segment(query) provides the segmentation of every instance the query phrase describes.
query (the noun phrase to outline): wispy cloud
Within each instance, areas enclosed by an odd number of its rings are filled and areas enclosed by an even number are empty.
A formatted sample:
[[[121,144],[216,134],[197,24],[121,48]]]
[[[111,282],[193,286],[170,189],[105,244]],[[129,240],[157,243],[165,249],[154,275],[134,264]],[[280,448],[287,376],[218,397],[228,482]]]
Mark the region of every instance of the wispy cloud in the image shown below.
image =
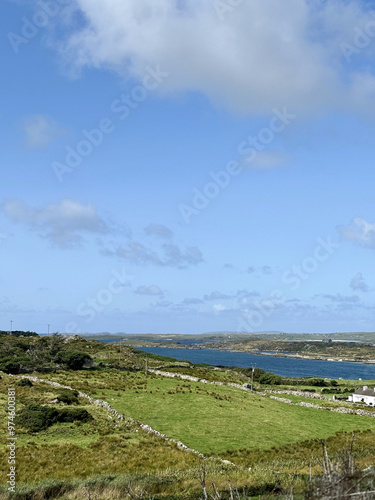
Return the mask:
[[[320,296],[324,298],[328,299],[334,302],[345,303],[358,303],[360,300],[358,296],[356,295],[346,296],[339,293],[338,293],[334,295],[332,294],[321,294]]]
[[[221,292],[218,291],[214,291],[209,294],[204,296],[204,300],[209,301],[224,300],[232,298],[233,296],[225,294]]]
[[[358,272],[352,279],[350,282],[350,286],[353,290],[357,291],[368,292],[369,288],[365,281],[364,277],[363,277],[362,273]]]
[[[247,270],[247,273],[250,274],[255,274],[260,275],[258,274],[268,275],[272,274],[273,271],[271,266],[267,265],[264,265],[259,267],[253,266],[249,266]]]
[[[154,235],[162,238],[166,238],[167,239],[172,238],[173,234],[173,233],[169,228],[164,225],[160,224],[150,223],[144,230],[147,235]]]
[[[38,114],[37,115],[33,115],[23,118],[21,122],[21,126],[25,136],[24,140],[27,148],[32,149],[46,149],[53,141],[62,137],[66,134],[66,130],[49,116]]]
[[[164,293],[162,289],[156,285],[151,285],[149,286],[138,286],[134,293],[141,295],[158,296],[162,296]]]
[[[375,223],[369,223],[364,219],[359,217],[355,217],[347,226],[339,226],[337,229],[342,239],[354,242],[359,244],[367,248],[375,249]]]
[[[201,299],[197,298],[186,298],[183,300],[183,304],[190,305],[196,305],[204,303],[205,302]]]
[[[103,219],[98,215],[94,206],[90,204],[85,205],[79,202],[69,199],[64,199],[57,203],[38,208],[31,207],[22,201],[17,199],[11,199],[2,204],[1,210],[11,221],[25,226],[30,230],[47,239],[54,245],[63,248],[71,247],[79,245],[83,239],[83,234],[104,234],[109,232],[109,228]]]
[[[265,170],[277,168],[282,166],[286,164],[290,157],[280,151],[270,150],[264,150],[262,151],[257,151],[256,156],[249,161],[244,155],[241,164],[243,170],[254,169]]]
[[[172,243],[164,244],[159,248],[154,248],[141,242],[133,240],[125,244],[121,244],[114,248],[109,249],[105,247],[102,251],[102,255],[112,256],[116,256],[129,262],[136,265],[154,265],[166,267],[173,267],[181,269],[197,265],[203,261],[203,256],[201,251],[196,247],[187,247],[182,249],[176,244]]]

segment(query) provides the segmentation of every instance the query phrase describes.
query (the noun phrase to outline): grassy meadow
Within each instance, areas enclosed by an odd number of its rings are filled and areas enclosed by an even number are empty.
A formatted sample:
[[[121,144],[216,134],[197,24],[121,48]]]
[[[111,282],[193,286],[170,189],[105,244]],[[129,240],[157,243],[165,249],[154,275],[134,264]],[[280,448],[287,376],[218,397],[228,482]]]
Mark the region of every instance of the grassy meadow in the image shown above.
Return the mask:
[[[146,380],[142,374],[139,379],[144,385],[137,385],[120,392],[111,390],[98,391],[99,397],[107,398],[117,410],[147,424],[156,429],[206,454],[219,454],[228,450],[235,450],[245,446],[249,449],[268,449],[315,438],[324,439],[342,430],[350,432],[356,430],[375,429],[375,418],[320,411],[310,408],[296,407],[234,388],[179,381],[175,379],[162,379],[154,378]]]

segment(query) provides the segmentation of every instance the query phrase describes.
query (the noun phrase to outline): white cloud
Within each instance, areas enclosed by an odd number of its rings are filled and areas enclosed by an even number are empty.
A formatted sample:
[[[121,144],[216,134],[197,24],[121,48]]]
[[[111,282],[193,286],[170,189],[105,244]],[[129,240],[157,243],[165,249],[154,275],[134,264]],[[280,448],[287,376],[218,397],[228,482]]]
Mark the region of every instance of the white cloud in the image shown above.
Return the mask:
[[[232,298],[232,296],[228,295],[218,291],[214,291],[207,295],[204,296],[204,300],[208,301],[215,300],[224,300]]]
[[[273,270],[269,265],[264,265],[260,267],[258,267],[252,266],[248,267],[247,272],[249,274],[255,274],[255,272],[258,277],[260,275],[258,274],[268,275],[272,274]]]
[[[64,128],[62,127],[50,117],[45,115],[38,114],[26,117],[22,120],[21,125],[25,135],[25,143],[28,148],[33,149],[42,149],[46,148],[56,139],[63,136],[66,132]]]
[[[144,230],[147,235],[153,235],[158,236],[162,238],[166,238],[167,239],[172,237],[173,233],[169,228],[164,225],[160,224],[150,223]]]
[[[169,265],[173,265],[178,267],[190,265],[196,265],[203,262],[203,256],[201,251],[196,247],[187,247],[181,251],[180,247],[175,244],[171,243],[172,244],[164,244],[163,248],[166,257],[165,260]]]
[[[198,298],[186,298],[183,300],[183,304],[191,305],[195,305],[202,304],[203,302],[203,300]]]
[[[272,150],[265,150],[261,151],[258,151],[255,157],[250,160],[252,161],[247,161],[246,156],[242,159],[242,168],[245,170],[255,169],[264,170],[277,168],[283,166],[289,160],[288,156],[280,151]]]
[[[214,304],[213,307],[214,312],[219,313],[225,311],[230,310],[232,309],[222,304]]]
[[[356,217],[351,221],[349,225],[345,226],[340,226],[337,228],[340,235],[342,239],[358,243],[363,246],[368,248],[375,249],[375,224],[367,222],[364,218]]]
[[[352,279],[350,282],[350,287],[354,290],[359,290],[363,292],[368,292],[369,288],[365,281],[363,276],[362,273],[358,272]]]
[[[154,249],[138,241],[131,241],[124,245],[120,245],[115,248],[107,249],[102,250],[103,255],[112,256],[116,256],[136,265],[153,265],[169,267],[175,267],[180,269],[184,269],[192,265],[196,265],[204,261],[201,251],[196,247],[187,247],[183,250],[177,245],[173,243],[163,244],[161,249]]]
[[[94,206],[90,204],[84,205],[79,202],[68,199],[63,199],[58,203],[39,208],[32,208],[20,200],[14,199],[4,202],[1,208],[3,212],[12,222],[22,224],[31,230],[36,232],[41,236],[47,238],[50,242],[59,247],[72,247],[82,242],[82,233],[106,234],[109,230],[104,220],[99,217]]]
[[[151,285],[149,286],[138,286],[134,293],[138,294],[143,295],[160,296],[163,295],[163,291],[156,285]]]
[[[240,299],[242,300],[249,299],[260,296],[259,292],[253,291],[249,291],[245,289],[240,289],[242,290],[238,290],[236,296]]]
[[[77,27],[59,47],[65,60],[78,69],[88,67],[111,69],[126,77],[142,78],[148,65],[171,73],[159,90],[166,92],[197,91],[203,93],[212,101],[233,110],[245,113],[269,113],[274,107],[290,105],[291,111],[299,113],[344,109],[367,111],[375,111],[375,78],[367,69],[365,57],[371,58],[373,51],[371,42],[356,52],[353,57],[360,55],[356,65],[343,52],[343,43],[355,44],[356,27],[363,28],[373,20],[368,11],[369,5],[362,0],[343,1],[277,0],[242,2],[221,19],[213,1],[201,0],[186,2],[173,0],[76,0],[77,9],[83,13],[86,22]]]
[[[332,294],[321,294],[320,296],[324,298],[328,299],[334,302],[345,303],[358,303],[360,298],[356,295],[349,296],[345,296],[339,293],[338,293],[334,295]]]
[[[272,268],[270,266],[266,265],[262,266],[262,273],[267,275],[272,274]]]

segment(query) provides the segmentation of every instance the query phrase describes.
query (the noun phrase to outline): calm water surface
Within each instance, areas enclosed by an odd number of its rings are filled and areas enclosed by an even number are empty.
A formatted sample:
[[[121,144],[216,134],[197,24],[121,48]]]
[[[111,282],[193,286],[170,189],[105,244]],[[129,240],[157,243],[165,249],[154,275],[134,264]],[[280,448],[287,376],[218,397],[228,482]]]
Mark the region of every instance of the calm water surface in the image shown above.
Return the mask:
[[[258,367],[275,373],[282,376],[301,377],[316,376],[326,378],[335,378],[352,379],[375,380],[375,365],[369,365],[360,363],[312,360],[307,360],[260,355],[240,352],[230,352],[207,349],[191,350],[193,349],[154,347],[145,347],[140,350],[164,356],[169,356],[181,360],[185,360],[195,363],[201,363],[213,365],[249,367],[254,363]]]

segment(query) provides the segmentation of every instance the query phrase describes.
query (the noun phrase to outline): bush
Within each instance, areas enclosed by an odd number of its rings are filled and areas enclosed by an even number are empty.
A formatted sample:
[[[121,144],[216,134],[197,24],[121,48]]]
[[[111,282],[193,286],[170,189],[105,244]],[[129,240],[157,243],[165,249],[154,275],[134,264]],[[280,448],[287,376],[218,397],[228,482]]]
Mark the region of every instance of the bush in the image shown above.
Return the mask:
[[[58,396],[57,398],[59,402],[62,402],[68,404],[68,405],[73,404],[77,404],[78,402],[78,392],[79,391],[66,389],[62,389],[58,391]]]
[[[52,425],[57,421],[58,411],[54,408],[43,406],[36,404],[30,404],[23,408],[15,420],[16,424],[27,429],[32,432],[37,432],[46,428]]]
[[[254,370],[251,368],[246,369],[246,372],[247,376],[252,377],[252,370],[253,372],[253,380],[255,381],[259,381],[259,379],[262,375],[266,374],[266,371],[260,368],[256,367]]]
[[[62,423],[63,422],[72,422],[76,421],[87,422],[93,419],[92,415],[86,410],[82,408],[65,408],[58,411],[59,415],[58,416],[58,421]]]
[[[263,374],[259,379],[259,381],[261,384],[272,385],[280,385],[282,380],[281,377],[271,372]]]
[[[53,407],[42,406],[37,404],[30,404],[23,408],[15,420],[16,425],[18,425],[27,429],[32,432],[38,432],[45,429],[58,422],[61,423],[78,421],[87,422],[93,419],[92,415],[85,410],[86,409],[78,408],[70,409],[66,408],[59,410]]]
[[[307,384],[310,385],[320,387],[326,387],[330,385],[330,383],[321,378],[313,377],[314,378],[306,379]]]
[[[27,378],[23,378],[17,382],[16,385],[22,387],[32,387],[33,385],[31,381]]]
[[[324,388],[320,391],[323,393],[327,393],[336,394],[344,392],[340,387],[327,387],[329,388]]]
[[[91,358],[88,354],[75,351],[61,351],[55,356],[54,361],[58,363],[65,365],[67,369],[77,370],[81,370],[87,361],[91,360]]]
[[[12,357],[2,358],[0,365],[0,371],[3,371],[4,373],[11,374],[16,375],[14,374],[19,374],[20,370],[20,364],[17,360],[17,359]]]

